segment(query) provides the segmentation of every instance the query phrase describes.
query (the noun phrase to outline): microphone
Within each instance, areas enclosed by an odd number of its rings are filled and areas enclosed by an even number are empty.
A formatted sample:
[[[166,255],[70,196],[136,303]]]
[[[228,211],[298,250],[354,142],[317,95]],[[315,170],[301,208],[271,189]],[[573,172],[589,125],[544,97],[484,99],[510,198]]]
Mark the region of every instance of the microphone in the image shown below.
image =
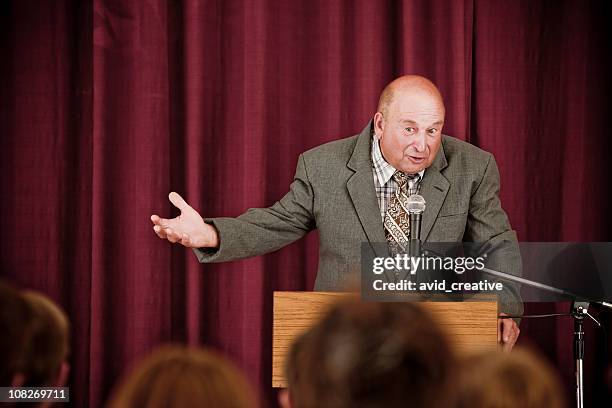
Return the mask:
[[[410,228],[409,235],[409,256],[413,257],[420,256],[421,249],[420,246],[421,242],[420,237],[422,214],[426,207],[425,199],[420,195],[414,194],[408,197],[407,206],[409,217],[409,224]]]

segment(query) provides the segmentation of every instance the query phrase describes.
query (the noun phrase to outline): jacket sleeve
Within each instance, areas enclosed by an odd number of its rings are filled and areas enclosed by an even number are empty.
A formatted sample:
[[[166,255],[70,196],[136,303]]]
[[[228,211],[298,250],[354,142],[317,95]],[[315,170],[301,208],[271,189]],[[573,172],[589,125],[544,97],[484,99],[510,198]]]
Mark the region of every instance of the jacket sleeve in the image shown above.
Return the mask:
[[[470,207],[464,240],[484,244],[483,250],[487,253],[486,267],[518,276],[522,274],[522,263],[516,233],[511,229],[507,215],[501,206],[499,195],[500,175],[493,155],[489,155],[483,177],[473,193],[470,202]],[[483,274],[483,279],[502,282],[504,287],[499,299],[500,311],[513,315],[520,315],[523,311],[523,304],[520,295],[520,285],[491,275]]]
[[[315,227],[313,208],[314,198],[313,189],[309,181],[304,156],[300,155],[298,161],[295,177],[290,187],[290,191],[279,201],[268,208],[252,208],[236,218],[213,218],[205,220],[218,230],[220,243],[218,249],[199,248],[194,250],[199,261],[203,263],[222,262],[236,260],[260,255],[277,250],[297,240]]]

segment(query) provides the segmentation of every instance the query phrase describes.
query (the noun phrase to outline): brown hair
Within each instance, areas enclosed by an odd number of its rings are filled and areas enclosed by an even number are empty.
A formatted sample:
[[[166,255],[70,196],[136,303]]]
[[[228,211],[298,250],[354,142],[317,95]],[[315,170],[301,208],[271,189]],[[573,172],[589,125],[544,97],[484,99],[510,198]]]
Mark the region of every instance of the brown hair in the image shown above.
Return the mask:
[[[454,368],[454,357],[445,337],[438,326],[426,312],[416,304],[404,303],[361,303],[355,299],[336,304],[325,317],[310,330],[297,339],[288,356],[286,371],[291,402],[294,408],[325,407],[341,408],[378,407],[441,407],[447,405],[451,395],[449,386]]]
[[[560,408],[565,406],[560,383],[557,375],[550,364],[535,354],[526,350],[516,349],[510,353],[498,352],[488,352],[467,356],[461,363],[462,370],[459,379],[459,408],[511,408],[515,407],[530,408]]]
[[[200,407],[231,408],[253,407],[257,405],[249,386],[238,370],[223,358],[210,351],[186,348],[181,346],[163,346],[140,362],[118,386],[109,406],[113,408],[121,408],[136,407],[143,408],[196,406]]]
[[[69,351],[69,339],[70,325],[67,317],[63,310],[50,299],[42,294],[32,291],[25,291],[22,296],[31,307],[33,314],[30,324],[22,371],[26,381],[26,386],[50,386],[56,380],[63,362],[67,359]]]
[[[29,323],[32,317],[32,310],[18,291],[12,287],[0,281],[0,373],[0,386],[10,386],[15,375],[22,370],[23,363],[22,359],[24,355]]]

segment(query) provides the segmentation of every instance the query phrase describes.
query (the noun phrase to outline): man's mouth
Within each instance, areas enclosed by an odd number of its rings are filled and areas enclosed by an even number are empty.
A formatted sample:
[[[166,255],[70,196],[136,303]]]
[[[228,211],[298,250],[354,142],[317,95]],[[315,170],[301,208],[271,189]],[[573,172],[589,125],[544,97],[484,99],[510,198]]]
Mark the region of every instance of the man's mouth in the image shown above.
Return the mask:
[[[409,155],[407,156],[410,160],[411,161],[416,164],[422,164],[426,159],[425,157],[421,157],[411,156]]]

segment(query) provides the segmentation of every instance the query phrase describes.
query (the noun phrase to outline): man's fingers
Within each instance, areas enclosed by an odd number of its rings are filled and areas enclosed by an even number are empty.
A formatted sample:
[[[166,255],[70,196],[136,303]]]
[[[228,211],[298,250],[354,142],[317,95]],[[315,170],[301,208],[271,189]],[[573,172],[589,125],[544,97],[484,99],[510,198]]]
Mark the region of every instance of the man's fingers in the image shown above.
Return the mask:
[[[502,319],[501,330],[502,328],[502,338],[503,350],[508,352],[512,350],[513,347],[518,339],[520,332],[520,330],[514,321],[510,319]]]
[[[185,246],[191,247],[191,239],[188,234],[173,230],[171,227],[177,226],[176,222],[177,218],[170,220],[162,218],[155,214],[150,217],[154,225],[153,228],[158,237],[169,241],[173,243],[180,243]],[[182,211],[191,208],[182,198],[181,196],[174,192],[171,192],[169,196],[171,202]]]
[[[512,319],[506,319],[498,318],[498,342],[506,343],[509,339],[512,329],[515,324]]]
[[[187,247],[190,247],[190,237],[186,234],[182,234],[180,242],[183,245]]]
[[[157,225],[156,224],[153,228],[155,233],[156,233],[159,238],[166,239],[166,235],[164,230],[161,226]]]
[[[508,319],[503,319],[503,324],[502,322],[503,330],[502,334],[503,338],[503,342],[506,343],[510,340],[511,333],[512,329],[512,320]]]
[[[185,209],[191,208],[190,207],[186,202],[179,194],[175,192],[171,192],[169,195],[169,199],[173,205],[182,211]]]
[[[167,228],[168,227],[171,220],[170,220],[163,218],[160,217],[156,215],[152,215],[151,218],[151,220],[154,224],[163,228]]]
[[[509,323],[505,331],[507,332],[505,341],[507,341],[512,342],[517,340],[520,332],[520,330],[517,325],[513,320],[509,319]]]
[[[167,238],[170,242],[175,243],[179,240],[179,238],[175,232],[172,229],[168,228],[164,230],[165,231]]]
[[[184,233],[181,235],[169,228],[164,228],[159,225],[155,225],[153,228],[155,232],[159,238],[166,239],[172,243],[176,243],[178,242],[187,247],[191,247],[191,241],[190,236]]]
[[[508,351],[507,352],[511,351],[517,341],[518,335],[515,330],[513,328],[509,329],[510,333],[507,338],[508,340],[504,342],[504,351]]]

